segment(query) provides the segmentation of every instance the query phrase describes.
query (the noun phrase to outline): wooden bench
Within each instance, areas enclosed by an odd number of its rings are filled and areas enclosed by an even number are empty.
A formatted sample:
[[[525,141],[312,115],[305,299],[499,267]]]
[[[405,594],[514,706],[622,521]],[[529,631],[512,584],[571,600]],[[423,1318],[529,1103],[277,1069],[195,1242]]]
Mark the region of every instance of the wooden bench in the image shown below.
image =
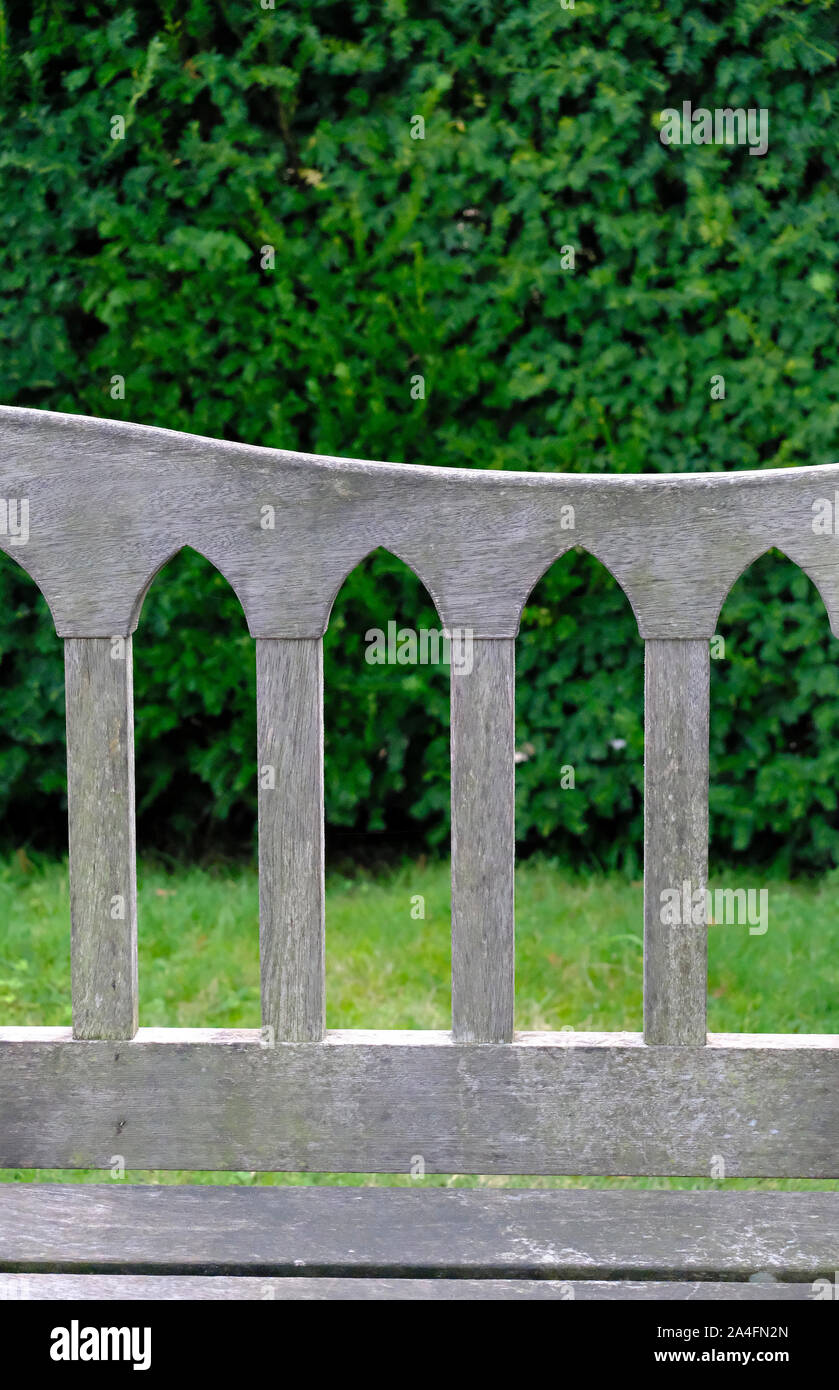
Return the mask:
[[[819,587],[835,632],[839,603],[839,550],[813,526],[815,508],[839,486],[839,466],[707,475],[549,475],[427,468],[298,455],[102,420],[3,407],[0,415],[0,543],[44,594],[66,653],[73,1028],[0,1027],[0,1167],[104,1170],[100,1185],[0,1184],[0,1295],[9,1297],[404,1298],[804,1298],[839,1266],[839,1193],[791,1192],[378,1188],[127,1187],[107,1176],[115,1154],[131,1169],[409,1173],[420,1158],[427,1173],[711,1176],[720,1157],[727,1177],[839,1177],[839,1040],[836,1036],[706,1035],[706,925],[664,926],[660,905],[666,889],[705,886],[707,867],[709,645],[724,598],[741,571],[770,546],[780,547]],[[596,554],[629,596],[646,649],[644,1034],[514,1032],[514,644],[523,603],[545,569],[572,545]],[[379,545],[413,568],[432,596],[445,629],[473,635],[472,670],[452,676],[452,1031],[325,1031],[322,638],[334,598],[348,572]],[[262,1030],[138,1029],[132,678],[132,639],[146,591],[158,570],[185,544],[207,556],[236,590],[257,649]]]

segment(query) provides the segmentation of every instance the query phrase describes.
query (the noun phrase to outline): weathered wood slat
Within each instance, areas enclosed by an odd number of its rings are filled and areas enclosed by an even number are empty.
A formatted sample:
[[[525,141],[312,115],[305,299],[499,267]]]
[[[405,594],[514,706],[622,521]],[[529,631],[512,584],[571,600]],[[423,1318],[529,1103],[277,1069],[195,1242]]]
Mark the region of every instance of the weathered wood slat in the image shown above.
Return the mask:
[[[638,1035],[530,1035],[511,1044],[453,1044],[446,1034],[332,1034],[325,1043],[261,1046],[259,1033],[204,1033],[140,1030],[136,1041],[120,1043],[68,1040],[57,1030],[35,1030],[42,1041],[27,1041],[25,1029],[0,1029],[0,1167],[108,1168],[115,1153],[123,1154],[128,1169],[211,1169],[409,1172],[415,1156],[422,1155],[427,1172],[713,1175],[723,1158],[726,1176],[838,1178],[839,1174],[839,1038],[712,1037],[704,1048],[646,1047]]]
[[[322,1039],[325,1028],[324,825],[323,812],[323,675],[321,638],[311,639],[259,639],[256,644],[257,679],[260,945],[263,1025],[280,1041],[314,1041]]]
[[[510,1189],[473,1190],[309,1186],[277,1187],[16,1184],[0,1185],[0,1268],[9,1273],[216,1273],[223,1275],[420,1277],[455,1275],[490,1278],[575,1279],[748,1279],[755,1276],[794,1280],[832,1276],[839,1244],[839,1193],[623,1191]]]
[[[133,714],[132,638],[65,638],[65,657],[73,1026],[77,1038],[131,1038],[138,1029],[137,929]]]
[[[470,640],[470,659],[459,672],[453,659],[451,666],[452,926],[452,1021],[455,1040],[466,1042],[498,1042],[512,1039],[514,1023],[514,870],[515,864],[514,795],[514,710],[515,652],[513,639]]]
[[[747,1282],[554,1280],[441,1278],[280,1278],[247,1276],[95,1275],[0,1274],[0,1300],[74,1301],[177,1300],[341,1301],[562,1300],[587,1301],[643,1300],[648,1301],[809,1301],[815,1297],[811,1284],[802,1282],[761,1284]]]
[[[707,884],[708,843],[709,649],[707,641],[650,640],[646,641],[645,708],[644,1008],[645,1038],[649,1044],[703,1045],[706,1033],[707,961],[707,930],[703,905],[699,922],[694,921],[693,893],[698,904]]]

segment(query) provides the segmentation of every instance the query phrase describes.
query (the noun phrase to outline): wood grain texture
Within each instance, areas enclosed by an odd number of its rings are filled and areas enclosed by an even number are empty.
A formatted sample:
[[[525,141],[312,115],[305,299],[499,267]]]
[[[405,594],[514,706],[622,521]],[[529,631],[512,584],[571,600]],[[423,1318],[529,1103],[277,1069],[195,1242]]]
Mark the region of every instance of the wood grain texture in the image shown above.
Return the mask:
[[[512,1039],[514,1023],[514,878],[515,858],[514,711],[515,651],[512,639],[474,640],[471,645],[471,669],[451,670],[452,1026],[455,1040],[465,1042],[498,1042]]]
[[[324,820],[323,815],[323,672],[321,639],[258,639],[256,655],[257,682],[260,945],[263,1026],[272,1028],[278,1041],[319,1041],[325,1029]]]
[[[809,1282],[785,1283],[584,1280],[576,1281],[446,1278],[281,1278],[245,1276],[95,1275],[0,1274],[0,1300],[137,1301],[141,1300],[378,1301],[531,1300],[616,1301],[810,1301],[815,1296]]]
[[[184,544],[196,548],[224,573],[239,596],[254,637],[317,637],[323,634],[335,595],[347,574],[372,550],[383,545],[412,567],[430,592],[446,627],[469,627],[480,637],[513,637],[528,593],[553,561],[577,544],[596,556],[618,580],[632,604],[643,638],[711,638],[724,598],[742,571],[768,548],[778,547],[808,574],[822,594],[835,632],[839,632],[839,559],[834,537],[814,532],[814,506],[839,488],[839,465],[729,473],[658,475],[545,474],[415,466],[306,455],[208,439],[147,426],[11,407],[0,407],[0,496],[30,499],[30,536],[21,546],[0,535],[0,545],[30,574],[46,597],[60,636],[106,636],[133,631],[147,587],[162,564]]]
[[[388,1172],[407,1174],[420,1154],[429,1173],[712,1175],[722,1157],[727,1177],[839,1177],[839,1038],[714,1036],[704,1048],[645,1046],[639,1035],[526,1034],[511,1044],[453,1044],[447,1034],[378,1034],[328,1033],[326,1042],[261,1046],[260,1034],[141,1029],[133,1042],[80,1041],[56,1030],[3,1029],[0,1035],[0,1167],[108,1168],[114,1154],[122,1154],[127,1168]]]
[[[662,891],[704,887],[707,871],[708,647],[724,597],[745,567],[771,546],[783,550],[817,585],[839,636],[839,551],[814,522],[819,503],[839,489],[839,465],[749,473],[623,476],[499,473],[306,456],[122,423],[0,406],[0,496],[28,499],[29,534],[0,541],[43,592],[66,648],[74,1030],[0,1029],[0,1166],[106,1168],[118,1153],[131,1169],[167,1168],[408,1172],[418,1155],[429,1172],[709,1175],[723,1160],[726,1176],[839,1178],[839,1037],[705,1037],[705,925],[662,923]],[[222,1277],[259,1271],[302,1294],[301,1267],[341,1282],[349,1262],[365,1282],[451,1269],[493,1279],[514,1271],[519,1292],[531,1276],[584,1277],[588,1289],[643,1275],[646,1296],[662,1274],[672,1290],[687,1277],[734,1280],[765,1269],[798,1280],[832,1272],[837,1246],[836,1194],[729,1194],[528,1194],[527,1205],[482,1207],[483,1194],[418,1192],[281,1199],[278,1207],[238,1206],[231,1189],[161,1199],[114,1188],[80,1199],[18,1184],[0,1192],[0,1267],[47,1271],[50,1230],[63,1244],[64,1269],[114,1268],[114,1249],[142,1276],[145,1258],[164,1278],[202,1277],[201,1252]],[[551,562],[575,545],[593,553],[624,587],[647,645],[645,932],[645,1035],[513,1035],[513,641],[526,597]],[[428,588],[446,628],[470,630],[474,667],[452,684],[453,1033],[324,1033],[322,637],[336,592],[350,570],[379,545],[405,560]],[[137,1030],[136,910],[130,638],[152,577],[185,544],[205,555],[235,587],[258,645],[259,765],[275,770],[260,790],[260,929],[264,1020],[271,1033]],[[126,637],[124,659],[114,659],[112,635]],[[541,1208],[534,1196],[581,1200]],[[674,1197],[708,1199],[683,1208]]]
[[[707,965],[707,928],[703,906],[698,924],[683,908],[692,893],[706,888],[708,859],[709,726],[709,647],[706,641],[647,640],[645,650],[644,1024],[648,1044],[704,1045],[706,1031]],[[677,893],[680,905],[677,922],[661,920],[674,904],[662,895]]]
[[[136,862],[134,783],[132,643],[131,636],[113,642],[107,638],[66,638],[65,657],[73,1026],[77,1038],[132,1038],[138,1025]]]
[[[420,1277],[455,1275],[484,1278],[741,1279],[763,1275],[792,1281],[832,1276],[839,1239],[839,1193],[717,1192],[325,1187],[136,1186],[131,1185],[0,1184],[0,1266],[5,1272],[190,1274],[211,1271],[226,1275]]]

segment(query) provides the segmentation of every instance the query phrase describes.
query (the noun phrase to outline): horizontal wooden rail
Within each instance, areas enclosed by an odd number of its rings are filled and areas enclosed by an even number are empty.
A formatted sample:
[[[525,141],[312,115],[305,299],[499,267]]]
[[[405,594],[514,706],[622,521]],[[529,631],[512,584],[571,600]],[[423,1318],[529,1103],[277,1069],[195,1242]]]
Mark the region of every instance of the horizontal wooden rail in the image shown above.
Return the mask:
[[[0,1029],[0,1167],[109,1167],[117,1154],[129,1169],[219,1169],[410,1173],[419,1156],[427,1172],[628,1175],[635,1174],[839,1178],[839,1036],[710,1035],[704,1048],[646,1046],[639,1034],[525,1034],[506,1044],[456,1044],[447,1032],[328,1032],[325,1042],[267,1046],[259,1031],[142,1030],[127,1043],[74,1040],[66,1029]]]
[[[193,547],[219,568],[237,592],[254,638],[322,637],[335,596],[348,573],[371,551],[382,545],[411,566],[432,596],[445,629],[469,628],[475,638],[514,638],[527,597],[549,565],[573,546],[595,554],[626,592],[644,639],[710,639],[724,599],[744,568],[773,546],[802,568],[821,592],[834,630],[839,633],[839,557],[834,539],[817,520],[839,485],[839,464],[748,472],[624,475],[523,473],[465,468],[427,467],[307,455],[216,440],[124,422],[0,406],[0,497],[28,501],[28,536],[0,535],[0,546],[32,576],[47,600],[60,636],[109,637],[134,631],[147,588],[163,563],[184,546]]]

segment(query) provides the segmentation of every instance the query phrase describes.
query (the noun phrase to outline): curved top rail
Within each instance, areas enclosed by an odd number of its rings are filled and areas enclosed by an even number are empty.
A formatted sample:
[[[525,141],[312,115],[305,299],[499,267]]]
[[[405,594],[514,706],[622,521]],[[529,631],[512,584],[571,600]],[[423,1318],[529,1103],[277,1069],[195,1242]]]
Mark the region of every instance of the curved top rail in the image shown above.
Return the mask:
[[[807,574],[822,595],[834,634],[839,637],[839,464],[728,473],[627,475],[518,473],[410,465],[316,456],[223,441],[125,422],[0,406],[0,546],[24,567],[44,594],[60,636],[124,636],[135,629],[146,591],[162,565],[184,545],[200,551],[224,574],[240,599],[253,637],[314,637],[323,634],[336,593],[350,570],[379,545],[402,558],[426,585],[447,630],[465,626],[477,637],[515,636],[527,596],[553,560],[578,545],[604,563],[628,595],[643,639],[712,637],[725,596],[744,569],[770,547],[778,547]]]

